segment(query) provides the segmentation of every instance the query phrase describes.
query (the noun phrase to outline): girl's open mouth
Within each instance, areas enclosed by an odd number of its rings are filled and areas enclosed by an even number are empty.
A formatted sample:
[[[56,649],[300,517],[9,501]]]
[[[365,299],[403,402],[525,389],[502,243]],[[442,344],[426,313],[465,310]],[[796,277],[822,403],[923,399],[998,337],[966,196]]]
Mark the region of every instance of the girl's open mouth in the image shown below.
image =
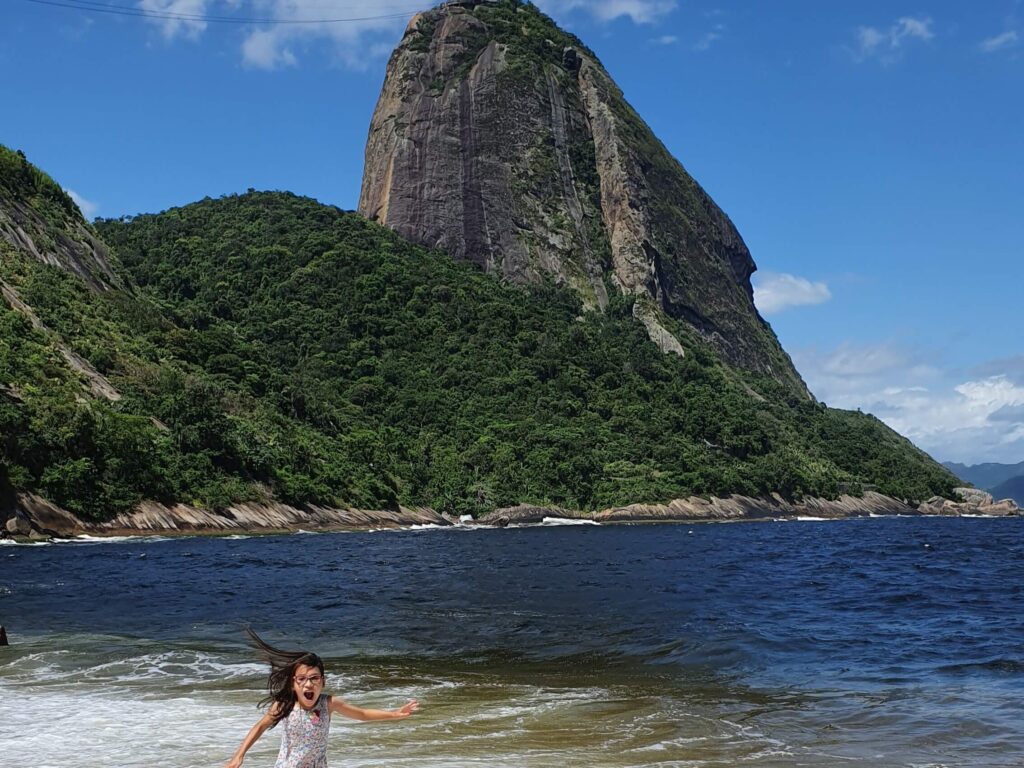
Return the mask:
[[[313,691],[304,691],[303,694],[304,699],[308,702],[313,702],[315,694]]]

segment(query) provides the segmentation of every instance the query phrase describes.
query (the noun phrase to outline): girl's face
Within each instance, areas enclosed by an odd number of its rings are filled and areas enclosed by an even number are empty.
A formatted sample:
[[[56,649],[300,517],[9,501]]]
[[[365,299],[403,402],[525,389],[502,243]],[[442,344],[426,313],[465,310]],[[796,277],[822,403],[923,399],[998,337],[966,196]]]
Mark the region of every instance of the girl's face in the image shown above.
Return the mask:
[[[324,687],[324,675],[317,666],[299,665],[295,670],[293,677],[293,687],[299,706],[306,711],[312,709],[316,703]]]

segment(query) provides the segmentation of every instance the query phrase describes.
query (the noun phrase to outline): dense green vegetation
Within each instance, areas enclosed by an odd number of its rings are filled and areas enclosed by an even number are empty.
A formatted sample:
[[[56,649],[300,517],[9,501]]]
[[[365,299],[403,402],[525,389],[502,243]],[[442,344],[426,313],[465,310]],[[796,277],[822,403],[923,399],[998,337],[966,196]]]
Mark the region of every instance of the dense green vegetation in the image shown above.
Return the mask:
[[[507,47],[510,55],[509,67],[528,71],[531,81],[538,72],[534,65],[538,62],[561,65],[564,48],[575,48],[594,58],[594,53],[575,36],[560,29],[532,3],[515,0],[500,0],[500,2],[481,4],[472,9],[472,13],[487,25],[488,31],[467,28],[462,30],[461,42],[462,50],[453,62],[453,67],[447,75],[449,79],[461,79],[485,47],[493,40]],[[422,14],[405,43],[412,51],[427,52],[441,16],[439,10]]]
[[[607,314],[582,313],[575,294],[550,286],[528,289],[504,285],[440,254],[426,252],[355,216],[285,194],[249,194],[98,226],[137,285],[162,308],[169,326],[152,325],[145,337],[161,356],[192,372],[208,397],[187,413],[188,424],[221,417],[192,448],[208,450],[212,461],[241,479],[261,481],[285,499],[372,505],[416,502],[459,513],[525,501],[589,508],[697,494],[749,493],[834,494],[839,484],[870,483],[895,496],[924,497],[951,487],[953,477],[871,416],[835,411],[793,396],[772,380],[741,379],[700,344],[686,359],[659,354],[631,315],[631,304],[621,297]],[[173,425],[183,417],[156,406],[175,391],[128,383],[133,398]],[[750,385],[767,397],[762,401],[750,395]]]
[[[9,201],[20,201],[46,216],[52,222],[60,223],[65,215],[80,215],[77,207],[69,195],[49,176],[29,162],[21,151],[13,151],[0,144],[0,198]]]
[[[30,489],[83,516],[99,519],[129,509],[142,499],[189,502],[218,509],[240,500],[277,498],[293,502],[380,507],[417,503],[456,513],[479,512],[520,501],[592,508],[697,494],[766,493],[834,495],[839,487],[870,483],[893,495],[917,499],[950,490],[953,477],[871,416],[831,410],[796,396],[775,381],[735,373],[692,334],[686,359],[659,353],[632,316],[631,301],[619,296],[607,314],[583,312],[575,293],[549,285],[529,289],[505,285],[445,256],[418,248],[357,216],[287,193],[249,193],[128,220],[98,222],[99,232],[119,257],[130,291],[94,291],[68,272],[41,264],[0,239],[0,276],[47,324],[39,330],[22,314],[0,304],[0,494]],[[54,235],[52,221],[79,219],[41,173],[17,188],[5,177],[0,206],[43,200],[35,236]],[[64,353],[77,352],[110,380],[123,397],[115,402],[91,396]],[[53,203],[63,216],[41,216]]]

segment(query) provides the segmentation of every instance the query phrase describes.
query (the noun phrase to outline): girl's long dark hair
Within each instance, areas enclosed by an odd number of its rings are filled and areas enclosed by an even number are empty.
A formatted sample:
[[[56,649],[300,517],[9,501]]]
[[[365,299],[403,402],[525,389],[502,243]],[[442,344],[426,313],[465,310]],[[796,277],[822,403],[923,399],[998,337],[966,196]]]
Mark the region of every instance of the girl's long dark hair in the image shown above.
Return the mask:
[[[276,704],[274,712],[274,727],[290,714],[296,702],[293,681],[295,670],[301,665],[316,667],[322,676],[326,675],[321,657],[313,653],[305,651],[293,651],[283,650],[270,645],[260,638],[251,628],[247,627],[246,631],[255,647],[259,650],[261,655],[272,667],[267,681],[268,695],[259,702],[259,707]]]

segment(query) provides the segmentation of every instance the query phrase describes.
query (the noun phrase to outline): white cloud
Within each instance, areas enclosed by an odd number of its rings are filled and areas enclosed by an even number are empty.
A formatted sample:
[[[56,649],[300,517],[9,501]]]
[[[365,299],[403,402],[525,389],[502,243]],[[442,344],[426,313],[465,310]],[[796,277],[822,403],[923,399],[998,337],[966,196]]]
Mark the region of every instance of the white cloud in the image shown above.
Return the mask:
[[[898,44],[902,39],[910,37],[925,40],[931,40],[934,36],[930,29],[932,21],[930,18],[918,19],[904,17],[899,19],[890,32],[894,45]]]
[[[678,42],[678,37],[673,35],[666,35],[656,38],[652,41],[660,45],[672,45]]]
[[[99,209],[99,204],[88,200],[70,188],[65,188],[65,190],[79,208],[85,219],[90,220],[95,217]]]
[[[935,37],[931,29],[932,19],[926,18],[901,17],[885,30],[870,26],[861,26],[855,31],[856,43],[854,57],[859,61],[875,58],[885,64],[892,63],[898,59],[907,40],[929,41]]]
[[[967,412],[971,415],[973,425],[981,426],[987,422],[1008,420],[1014,423],[1014,419],[1004,419],[996,414],[1006,415],[1012,414],[1018,406],[1024,406],[1024,387],[1017,386],[1004,376],[995,376],[982,380],[964,382],[953,389],[964,398]]]
[[[285,42],[274,30],[258,30],[253,32],[244,40],[242,45],[243,63],[249,67],[270,70],[297,65],[297,60],[292,52],[285,47]]]
[[[327,41],[336,57],[345,66],[355,69],[367,69],[374,59],[388,54],[414,12],[424,7],[406,0],[350,0],[341,6],[334,0],[248,0],[259,16],[292,21],[344,19],[348,21],[276,25],[252,31],[243,45],[244,64],[251,67],[269,69],[295,65],[299,62],[293,48],[315,41]]]
[[[325,41],[330,44],[337,59],[346,66],[355,69],[367,69],[374,59],[388,55],[413,14],[426,6],[409,0],[348,0],[343,5],[334,0],[249,0],[249,5],[259,17],[294,21],[321,20],[321,23],[282,24],[258,29],[249,34],[243,45],[243,61],[249,67],[272,69],[296,65],[298,61],[294,49],[314,41]]]
[[[826,284],[822,282],[812,282],[807,279],[788,274],[767,272],[756,279],[754,287],[754,301],[759,311],[764,314],[773,314],[794,306],[813,305],[824,303],[832,297]]]
[[[677,6],[676,0],[536,0],[536,5],[547,13],[564,14],[576,10],[583,10],[600,21],[606,22],[622,17],[627,17],[637,24],[651,23],[674,10]]]
[[[844,344],[827,352],[809,349],[795,351],[794,360],[811,389],[821,400],[834,407],[863,410],[873,414],[936,458],[971,463],[994,461],[1015,463],[1024,459],[1024,386],[1003,374],[967,378],[962,372],[942,369],[933,359],[936,355],[927,351],[887,342],[871,345]]]
[[[326,41],[342,63],[357,69],[366,69],[373,59],[389,53],[410,18],[428,4],[411,0],[347,0],[343,5],[334,0],[225,0],[224,4],[209,0],[138,0],[138,8],[157,14],[171,14],[176,18],[153,18],[166,38],[198,38],[209,26],[201,17],[212,15],[246,19],[274,19],[285,23],[244,26],[245,34],[241,47],[242,61],[246,66],[261,69],[277,69],[298,65],[298,57],[295,51],[315,41]]]
[[[257,69],[278,69],[298,65],[300,53],[314,42],[328,42],[340,63],[355,69],[367,69],[374,60],[388,56],[410,17],[434,4],[419,0],[321,0],[181,0],[136,0],[140,9],[162,17],[150,19],[168,40],[179,38],[196,39],[208,29],[207,16],[231,16],[237,19],[273,19],[288,23],[255,25],[247,28],[241,49],[243,65]],[[640,25],[652,23],[677,8],[677,0],[539,0],[537,5],[547,12],[564,15],[573,12],[584,12],[603,23],[625,17]],[[667,35],[657,40],[664,45],[676,41]]]
[[[712,30],[704,34],[692,47],[694,51],[702,52],[710,49],[714,43],[722,38],[725,30],[725,25],[721,24],[716,24]]]
[[[165,38],[169,40],[180,35],[190,39],[197,39],[207,27],[207,23],[200,19],[179,17],[194,17],[207,15],[209,0],[139,0],[138,6],[141,10],[157,15],[171,15],[177,18],[152,18],[151,21],[160,27]]]
[[[1019,40],[1017,31],[1010,30],[994,37],[988,38],[981,43],[979,47],[983,52],[988,53],[994,52],[1015,46]]]
[[[873,27],[859,27],[856,34],[860,53],[865,56],[869,55],[878,49],[886,39],[884,35],[880,31]]]

